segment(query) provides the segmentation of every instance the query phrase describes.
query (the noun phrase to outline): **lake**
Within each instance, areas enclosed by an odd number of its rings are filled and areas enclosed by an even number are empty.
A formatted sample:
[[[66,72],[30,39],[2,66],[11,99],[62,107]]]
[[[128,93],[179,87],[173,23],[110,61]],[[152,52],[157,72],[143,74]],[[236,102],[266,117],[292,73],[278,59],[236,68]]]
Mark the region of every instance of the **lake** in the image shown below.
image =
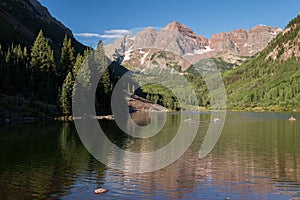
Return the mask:
[[[292,114],[299,120],[293,123],[288,120],[292,113],[262,113],[228,112],[223,132],[213,150],[204,159],[199,159],[199,151],[208,127],[208,123],[201,123],[196,138],[188,150],[176,161],[167,167],[154,172],[142,173],[131,173],[109,168],[95,159],[86,149],[79,138],[73,123],[48,122],[25,124],[9,124],[0,126],[0,200],[13,199],[136,199],[267,199],[300,199],[300,113]],[[101,126],[112,142],[125,149],[129,149],[136,152],[140,150],[149,151],[160,148],[171,140],[180,122],[180,113],[169,113],[166,122],[161,134],[164,138],[138,139],[126,136],[116,126],[114,122],[100,121]],[[135,167],[134,164],[119,155],[110,154],[109,162],[117,162],[121,159],[127,160],[124,164],[127,168]],[[145,114],[136,114],[132,119],[138,119],[136,123],[145,125],[150,122]],[[110,191],[101,195],[96,195],[92,192],[98,188],[104,188]],[[199,118],[204,121],[210,119],[210,113],[202,113]]]

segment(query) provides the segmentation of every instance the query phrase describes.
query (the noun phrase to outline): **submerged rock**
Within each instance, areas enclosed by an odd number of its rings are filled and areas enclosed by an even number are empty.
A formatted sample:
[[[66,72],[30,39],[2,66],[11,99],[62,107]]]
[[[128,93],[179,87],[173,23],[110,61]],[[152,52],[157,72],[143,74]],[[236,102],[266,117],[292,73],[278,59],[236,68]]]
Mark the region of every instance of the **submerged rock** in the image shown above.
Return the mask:
[[[94,189],[94,194],[102,194],[108,192],[109,190],[103,188],[99,188],[95,190]]]

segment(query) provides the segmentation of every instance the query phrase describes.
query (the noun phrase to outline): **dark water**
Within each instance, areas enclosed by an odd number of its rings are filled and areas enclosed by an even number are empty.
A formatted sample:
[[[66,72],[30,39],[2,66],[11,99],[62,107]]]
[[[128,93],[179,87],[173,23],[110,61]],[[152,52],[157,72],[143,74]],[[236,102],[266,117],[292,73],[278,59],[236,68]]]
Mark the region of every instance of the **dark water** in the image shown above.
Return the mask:
[[[298,121],[292,123],[287,120],[291,114],[285,113],[228,113],[226,123],[221,136],[213,151],[204,159],[198,159],[198,153],[208,126],[207,124],[201,124],[197,137],[187,152],[176,162],[164,169],[152,173],[132,174],[110,169],[93,158],[87,151],[81,142],[72,123],[45,123],[14,125],[1,125],[0,130],[0,199],[101,199],[251,199],[287,199],[300,198],[300,114],[294,114]],[[126,137],[116,128],[112,122],[100,122],[103,128],[112,141],[125,149],[132,149],[132,138]],[[180,114],[169,114],[163,132],[166,141],[170,141],[180,121]],[[150,141],[137,141],[138,147],[149,150],[159,148],[165,143],[154,138]],[[102,195],[94,195],[93,191],[101,186],[111,191]],[[141,120],[136,123],[147,124],[147,118],[137,117]],[[201,114],[201,120],[210,119],[208,114]],[[118,158],[110,158],[111,162],[118,162]],[[128,160],[125,164],[133,168]]]

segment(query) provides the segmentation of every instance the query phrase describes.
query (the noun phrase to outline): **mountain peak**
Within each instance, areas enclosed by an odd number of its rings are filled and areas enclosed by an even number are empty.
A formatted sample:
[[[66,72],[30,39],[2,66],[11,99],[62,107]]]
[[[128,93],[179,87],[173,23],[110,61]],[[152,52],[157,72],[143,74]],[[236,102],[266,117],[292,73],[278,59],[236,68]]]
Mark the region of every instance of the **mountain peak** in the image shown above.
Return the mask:
[[[183,32],[193,32],[190,28],[179,22],[174,20],[174,21],[170,23],[165,27],[163,28],[166,30],[173,30]]]
[[[178,32],[183,35],[187,37],[197,41],[197,43],[198,43],[203,46],[207,46],[208,44],[208,39],[202,36],[197,35],[194,31],[185,25],[175,20],[174,21],[170,23],[161,30],[168,31],[174,31]]]
[[[157,32],[157,31],[154,27],[148,26],[150,27],[147,27],[144,29],[139,32],[142,32],[149,31],[153,32]]]
[[[185,26],[185,25],[175,20],[170,23],[168,25],[181,26]]]

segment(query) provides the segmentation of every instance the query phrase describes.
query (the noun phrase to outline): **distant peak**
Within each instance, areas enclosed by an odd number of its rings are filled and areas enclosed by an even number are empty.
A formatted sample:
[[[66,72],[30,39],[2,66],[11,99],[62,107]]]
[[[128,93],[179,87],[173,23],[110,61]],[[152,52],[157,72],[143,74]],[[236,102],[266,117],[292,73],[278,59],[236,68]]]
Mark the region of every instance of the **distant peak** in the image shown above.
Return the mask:
[[[157,31],[154,27],[148,26],[150,27],[146,27],[144,30],[150,31],[154,31],[157,32]]]
[[[194,31],[185,25],[179,22],[174,20],[174,21],[170,23],[165,27],[161,30],[169,30],[178,32],[183,35],[196,40],[199,44],[204,45],[208,45],[208,39],[202,36],[198,36]]]
[[[282,29],[278,27],[275,27],[267,25],[261,24],[259,24],[250,29],[251,30],[271,30],[278,31],[282,31]]]
[[[193,32],[193,30],[181,23],[176,21],[173,21],[173,22],[169,24],[165,27],[162,29],[166,30],[170,30],[175,31],[182,33],[186,35],[192,36],[196,38],[197,37],[196,33]]]
[[[185,26],[183,24],[175,20],[169,24],[172,24],[178,26]]]
[[[187,30],[187,29],[190,30],[192,30],[183,24],[179,22],[174,20],[174,21],[168,24],[164,29],[171,30],[175,30],[180,31],[184,29]]]

